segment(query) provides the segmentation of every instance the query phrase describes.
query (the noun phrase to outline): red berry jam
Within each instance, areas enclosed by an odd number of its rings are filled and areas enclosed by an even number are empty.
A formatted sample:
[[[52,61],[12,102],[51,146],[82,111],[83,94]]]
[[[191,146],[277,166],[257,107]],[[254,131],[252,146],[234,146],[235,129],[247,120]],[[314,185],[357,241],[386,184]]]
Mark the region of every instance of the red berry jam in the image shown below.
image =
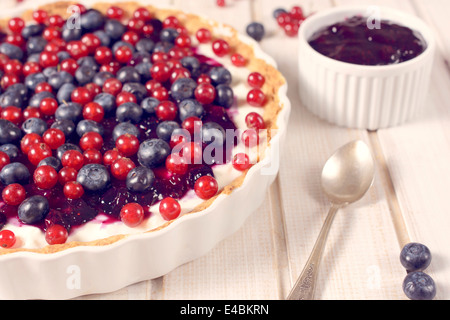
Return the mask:
[[[379,27],[371,24],[369,29],[367,18],[362,16],[355,16],[340,22],[323,28],[315,33],[309,40],[310,45],[318,52],[330,58],[344,62],[361,65],[388,65],[401,63],[412,59],[420,55],[426,48],[426,43],[420,34],[408,28],[392,22],[384,20],[379,21]]]

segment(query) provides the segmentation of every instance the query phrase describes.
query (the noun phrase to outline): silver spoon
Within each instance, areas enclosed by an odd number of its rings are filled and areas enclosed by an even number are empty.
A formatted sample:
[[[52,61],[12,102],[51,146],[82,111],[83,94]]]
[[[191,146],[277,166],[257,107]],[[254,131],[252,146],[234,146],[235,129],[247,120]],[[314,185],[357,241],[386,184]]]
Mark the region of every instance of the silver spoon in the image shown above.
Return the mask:
[[[329,231],[336,213],[341,208],[362,198],[373,183],[374,177],[374,161],[368,146],[363,142],[358,140],[347,144],[336,151],[329,159],[326,163],[322,172],[321,181],[323,190],[330,200],[332,205],[309,258],[301,274],[286,300],[312,300],[314,296],[316,281],[319,270],[319,266]]]

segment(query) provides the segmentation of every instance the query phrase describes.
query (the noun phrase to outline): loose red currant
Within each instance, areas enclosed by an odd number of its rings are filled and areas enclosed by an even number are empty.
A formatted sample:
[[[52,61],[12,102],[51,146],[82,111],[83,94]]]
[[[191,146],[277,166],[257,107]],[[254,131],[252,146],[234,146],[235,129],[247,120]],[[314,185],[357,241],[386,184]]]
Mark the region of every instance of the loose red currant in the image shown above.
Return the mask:
[[[25,188],[21,185],[17,183],[15,183],[7,186],[3,189],[2,194],[2,198],[5,203],[9,205],[16,206],[20,204],[24,201],[26,197],[26,193]]]
[[[119,106],[123,104],[128,102],[132,102],[137,103],[137,99],[135,95],[131,93],[126,91],[123,91],[119,93],[116,98],[116,105]]]
[[[32,61],[27,61],[23,66],[23,74],[25,77],[31,74],[38,73],[42,70],[41,69],[40,65],[36,62]]]
[[[52,151],[48,145],[44,143],[36,143],[38,144],[34,144],[30,147],[27,155],[30,162],[35,166],[36,166],[40,163],[39,162],[48,157],[52,156]]]
[[[7,106],[1,110],[1,118],[9,121],[17,125],[21,124],[23,120],[22,114],[22,110],[18,107],[12,106]]]
[[[63,188],[63,192],[66,198],[74,200],[74,199],[78,199],[82,197],[84,193],[84,191],[83,186],[79,183],[75,181],[70,181],[65,184]]]
[[[134,162],[130,159],[125,157],[122,157],[113,162],[111,166],[111,172],[114,177],[119,180],[125,180],[128,174],[135,166]]]
[[[83,107],[82,114],[84,119],[88,120],[92,120],[96,122],[100,122],[103,120],[105,113],[103,108],[99,103],[95,102],[89,102]]]
[[[247,81],[249,85],[253,88],[260,88],[264,85],[265,81],[265,78],[258,72],[253,72],[249,74]]]
[[[81,39],[81,42],[85,44],[88,49],[88,53],[91,54],[93,54],[96,50],[97,48],[101,46],[101,42],[99,38],[95,35],[91,33],[87,33],[89,34],[85,34]]]
[[[259,89],[255,88],[255,89],[250,90],[247,96],[247,101],[251,106],[258,107],[262,107],[265,103],[266,98],[264,93],[263,93],[261,89]]]
[[[88,55],[89,54],[89,50],[87,46],[81,41],[79,40],[75,40],[77,41],[72,41],[67,44],[66,48],[69,53],[71,57],[77,60]]]
[[[129,20],[127,26],[128,30],[131,30],[139,33],[143,28],[145,25],[145,21],[141,19],[139,19],[133,18]]]
[[[20,34],[22,30],[25,26],[25,23],[23,19],[19,17],[14,17],[8,21],[8,27],[13,33]]]
[[[161,83],[153,79],[147,81],[145,85],[145,86],[147,90],[148,94],[150,94],[156,89],[161,87],[162,85]]]
[[[248,113],[245,119],[245,122],[248,128],[257,130],[264,129],[265,125],[263,117],[259,114],[255,112],[251,112],[249,113]]]
[[[140,37],[138,33],[134,31],[126,31],[122,36],[122,41],[129,43],[134,46],[135,46],[140,39]]]
[[[191,75],[188,69],[181,67],[182,68],[178,68],[172,69],[174,70],[170,72],[170,82],[173,83],[177,80],[181,78],[190,78]]]
[[[211,198],[217,194],[218,190],[218,184],[215,178],[211,176],[202,176],[196,180],[194,187],[194,190],[197,196],[204,200],[207,200]]]
[[[106,12],[107,17],[111,19],[121,20],[123,18],[124,14],[124,12],[122,8],[116,6],[112,6],[108,8]]]
[[[168,65],[164,62],[157,62],[151,67],[150,72],[153,79],[160,82],[164,82],[168,80],[170,76],[170,70]]]
[[[88,149],[83,152],[84,162],[84,164],[101,164],[102,162],[102,155],[100,151],[95,149]]]
[[[229,46],[228,42],[222,39],[217,39],[219,40],[215,40],[212,44],[212,47],[213,51],[217,56],[222,57],[228,54],[230,50],[230,46]]]
[[[48,16],[48,15],[47,11],[39,9],[38,9],[32,12],[32,18],[39,24],[45,24],[47,20]]]
[[[0,81],[2,88],[6,90],[9,87],[15,84],[20,83],[20,77],[17,75],[12,73],[8,73],[2,76],[1,81]]]
[[[257,130],[253,129],[246,129],[242,134],[241,139],[245,146],[250,147],[250,148],[255,146],[259,144],[259,136]]]
[[[5,73],[12,73],[21,76],[22,74],[23,66],[21,62],[16,59],[11,59],[4,64],[3,67]]]
[[[7,35],[5,40],[6,42],[17,46],[20,47],[24,46],[26,42],[24,38],[19,34],[11,34]]]
[[[73,76],[75,75],[75,73],[79,66],[75,59],[70,58],[66,58],[68,59],[63,60],[60,65],[61,71],[65,71],[69,73]]]
[[[111,62],[113,58],[113,55],[111,49],[107,47],[103,46],[96,49],[94,57],[97,62],[102,65]]]
[[[55,169],[52,167],[48,165],[42,165],[44,166],[39,166],[34,172],[33,176],[33,180],[36,186],[41,189],[50,189],[54,187],[58,181],[58,175]]]
[[[179,36],[175,38],[175,45],[181,48],[186,48],[191,46],[191,40],[189,36],[187,35],[179,35]]]
[[[239,153],[235,154],[232,160],[232,164],[235,169],[241,171],[243,171],[247,169],[251,166],[250,160],[248,155],[244,153]]]
[[[42,99],[40,103],[39,108],[42,113],[42,114],[50,116],[55,114],[56,111],[58,107],[58,103],[56,99],[49,97]]]
[[[201,103],[205,105],[208,104],[212,103],[216,97],[216,91],[214,86],[208,83],[203,83],[199,85],[195,88],[194,94],[196,99]]]
[[[177,115],[177,107],[175,103],[169,100],[164,100],[166,101],[161,101],[160,103],[155,109],[156,116],[161,120],[164,121],[171,121],[175,119]]]
[[[48,244],[53,245],[60,244],[64,244],[67,240],[68,236],[68,232],[66,228],[63,226],[58,224],[54,224],[47,228],[47,229],[45,233],[45,239]]]
[[[90,132],[84,133],[82,137],[80,139],[79,145],[82,150],[93,149],[100,150],[102,147],[104,142],[102,137],[99,133],[92,131]]]
[[[53,89],[49,83],[45,82],[42,82],[38,84],[35,89],[35,93],[37,93],[44,92],[44,91],[52,93],[53,91]]]
[[[90,92],[91,96],[95,97],[96,96],[102,92],[102,88],[97,84],[93,82],[89,83],[84,86]]]
[[[123,86],[121,82],[118,79],[114,78],[108,78],[104,83],[102,89],[103,92],[108,93],[114,96],[117,96],[121,91]]]
[[[201,146],[197,143],[193,142],[185,142],[181,147],[180,152],[180,156],[184,157],[187,163],[190,164],[201,164],[202,162],[203,154],[203,150]]]
[[[123,157],[123,156],[117,149],[113,149],[105,152],[103,156],[103,162],[106,166],[110,166],[113,162]]]
[[[69,150],[65,152],[64,153],[61,159],[61,164],[62,162],[63,167],[69,167],[73,168],[78,171],[83,167],[84,163],[84,158],[80,151],[74,150]]]
[[[205,28],[201,28],[197,30],[196,35],[197,40],[201,43],[207,43],[211,41],[212,37],[210,30],[209,30]]]
[[[42,115],[39,108],[37,107],[28,107],[23,110],[23,119],[26,120],[30,118],[41,118]]]
[[[120,215],[121,221],[127,226],[132,228],[137,226],[140,225],[144,218],[144,210],[142,206],[137,203],[128,203],[121,208]]]
[[[60,129],[54,128],[49,128],[49,129],[45,131],[42,137],[44,142],[53,150],[55,150],[61,146],[65,143],[65,137],[64,133]]]
[[[60,38],[61,36],[61,32],[58,28],[50,26],[46,28],[45,28],[42,34],[42,36],[45,40],[50,41],[56,38]]]
[[[60,15],[52,15],[48,17],[48,22],[49,26],[60,28],[64,27],[65,21]]]
[[[58,181],[60,185],[64,186],[67,182],[72,181],[76,181],[77,177],[77,170],[71,167],[64,167],[59,171],[58,176]]]
[[[181,127],[186,130],[192,135],[194,134],[196,130],[200,130],[202,125],[202,120],[199,118],[194,116],[186,118],[183,122],[182,121]]]
[[[141,32],[144,37],[148,38],[152,36],[154,32],[154,28],[152,24],[145,24],[142,28]]]
[[[138,138],[136,136],[129,134],[124,134],[119,137],[116,141],[116,147],[118,151],[122,154],[127,157],[134,155],[138,152],[140,146]]]
[[[160,203],[159,210],[162,217],[167,221],[176,219],[180,214],[181,212],[181,207],[178,201],[171,197],[165,197]]]
[[[238,53],[235,53],[231,56],[231,60],[232,64],[238,67],[242,67],[246,65],[247,61],[242,55]]]
[[[164,87],[159,87],[154,90],[151,95],[152,97],[158,99],[156,100],[162,101],[167,100],[169,97],[169,91]]]
[[[80,104],[84,106],[86,104],[92,101],[93,97],[88,89],[84,87],[79,87],[75,89],[74,89],[71,94],[71,98],[72,102],[75,102]]]
[[[26,133],[21,140],[20,146],[23,153],[28,154],[29,151],[32,145],[40,143],[44,142],[43,141],[42,137],[36,133]]]
[[[201,74],[197,79],[197,84],[207,83],[211,83],[211,78],[206,74]]]
[[[131,59],[132,57],[132,53],[131,49],[127,46],[120,46],[114,53],[114,55],[117,61],[124,64],[128,63]]]
[[[172,153],[166,158],[166,162],[165,163],[166,169],[175,174],[183,175],[187,172],[188,168],[188,164],[185,159],[185,158],[176,153]]]
[[[0,151],[0,170],[5,166],[10,163],[10,159],[8,155],[8,154],[4,153],[6,152]]]
[[[144,21],[148,21],[152,18],[151,14],[147,9],[143,7],[138,7],[133,13],[133,18],[140,19]]]
[[[0,231],[0,246],[4,248],[10,248],[15,245],[16,239],[15,235],[12,231],[8,230],[4,230]]]
[[[167,18],[163,20],[163,28],[174,28],[176,29],[179,25],[180,27],[180,22],[177,17],[173,16],[168,16]]]

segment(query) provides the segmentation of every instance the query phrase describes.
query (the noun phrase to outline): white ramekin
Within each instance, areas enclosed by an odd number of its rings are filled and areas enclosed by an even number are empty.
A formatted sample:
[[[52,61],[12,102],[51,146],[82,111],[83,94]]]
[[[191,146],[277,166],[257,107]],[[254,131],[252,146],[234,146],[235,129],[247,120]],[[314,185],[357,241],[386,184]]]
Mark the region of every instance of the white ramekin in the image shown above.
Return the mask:
[[[383,7],[351,6],[342,6],[319,12],[305,20],[299,31],[299,91],[301,100],[304,106],[319,117],[339,126],[362,129],[375,130],[399,125],[413,119],[424,105],[429,86],[430,78],[435,52],[435,40],[432,32],[428,26],[418,18],[390,8]],[[420,55],[409,61],[393,65],[381,66],[365,66],[337,61],[319,53],[311,47],[308,41],[312,35],[322,27],[328,26],[352,16],[359,15],[367,16],[369,14],[377,14],[383,20],[389,20],[410,28],[421,33],[427,44],[426,50]]]
[[[278,94],[282,108],[276,120],[278,130],[274,130],[270,145],[263,159],[250,168],[241,186],[235,189],[228,195],[221,194],[211,206],[197,213],[184,215],[163,229],[153,232],[132,235],[112,244],[103,246],[79,246],[56,253],[48,254],[21,252],[0,256],[0,299],[67,299],[89,294],[111,292],[140,281],[152,279],[162,276],[183,264],[205,255],[221,241],[242,227],[247,218],[260,207],[266,197],[268,189],[278,173],[280,152],[286,133],[291,107],[287,94],[287,83],[279,88]],[[246,35],[239,35],[239,39],[253,47],[256,57],[262,59],[271,65],[276,66],[276,62],[261,50],[258,43]],[[29,7],[22,5],[12,10],[5,10],[0,16],[8,17],[20,14]],[[226,34],[230,32],[229,27],[222,24],[219,30]],[[49,0],[36,0],[32,7],[49,2]],[[78,2],[88,5],[93,3],[88,0],[79,0]]]

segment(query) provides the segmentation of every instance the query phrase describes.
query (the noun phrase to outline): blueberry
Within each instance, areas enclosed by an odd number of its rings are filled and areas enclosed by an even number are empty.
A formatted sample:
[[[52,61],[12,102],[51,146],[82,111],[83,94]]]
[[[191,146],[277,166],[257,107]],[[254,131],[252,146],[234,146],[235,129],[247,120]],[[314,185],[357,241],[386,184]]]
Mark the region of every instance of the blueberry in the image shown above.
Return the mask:
[[[21,139],[22,135],[21,129],[11,122],[5,119],[0,119],[0,144],[16,143],[17,142]]]
[[[409,299],[414,300],[431,300],[435,297],[436,293],[436,288],[434,280],[427,274],[423,272],[419,271],[415,271],[407,274],[403,282],[403,290],[405,294]]]
[[[17,83],[10,86],[6,89],[6,92],[15,92],[19,94],[22,98],[23,102],[24,101],[28,100],[28,96],[29,92],[28,88],[22,83]]]
[[[57,148],[56,153],[57,158],[60,160],[61,160],[64,153],[69,150],[75,150],[80,152],[80,153],[82,152],[80,148],[76,145],[71,143],[66,143],[61,146]]]
[[[51,166],[52,167],[58,172],[62,167],[61,162],[58,158],[51,156],[52,157],[48,157],[42,160],[41,160],[37,166],[38,167],[45,165]]]
[[[138,72],[142,80],[143,81],[147,81],[151,79],[152,78],[150,70],[152,66],[152,63],[150,62],[141,62],[135,66],[136,71]]]
[[[208,74],[211,79],[212,85],[216,86],[220,84],[230,85],[232,81],[232,76],[230,72],[230,71],[223,67],[215,67],[210,70]]]
[[[210,176],[214,177],[213,171],[212,170],[210,166],[202,165],[198,166],[192,166],[189,170],[187,176],[187,180],[189,187],[193,189],[197,180],[198,179],[203,176]]]
[[[103,30],[98,30],[94,32],[94,35],[98,37],[101,43],[101,46],[109,47],[111,43],[111,39],[109,35]]]
[[[48,42],[41,36],[34,36],[29,39],[28,40],[26,44],[26,48],[28,55],[29,55],[37,53],[41,54],[40,53],[45,50],[44,49]]]
[[[69,137],[75,130],[75,125],[73,121],[72,120],[62,119],[58,119],[60,120],[56,120],[52,123],[51,128],[53,128],[58,129],[62,131],[66,137]]]
[[[69,53],[70,52],[64,51],[59,51],[58,53],[57,51],[57,56],[59,60],[59,61],[63,61],[72,57],[71,56]]]
[[[37,134],[42,136],[44,132],[48,129],[48,125],[47,124],[43,119],[37,118],[30,118],[26,120],[25,120],[22,125],[22,129],[26,134],[31,133],[37,133]]]
[[[155,176],[152,170],[146,167],[142,166],[137,166],[130,171],[127,176],[126,181],[126,185],[128,189],[133,192],[142,192],[146,191],[151,187],[155,180]]]
[[[142,103],[140,102],[146,97],[147,93],[147,91],[144,85],[138,82],[128,82],[123,85],[122,91],[128,92],[133,94],[136,98],[138,103]]]
[[[19,205],[18,210],[18,216],[21,221],[26,224],[34,224],[43,220],[46,216],[49,211],[49,205],[48,200],[43,196],[39,195],[35,195],[26,199]]]
[[[95,102],[101,105],[106,113],[108,113],[116,109],[116,98],[112,95],[108,93],[100,93],[94,98],[94,102]]]
[[[103,126],[99,123],[93,120],[84,119],[84,120],[79,121],[76,127],[76,132],[80,138],[84,134],[88,132],[96,132],[102,135],[104,134],[104,130]]]
[[[28,55],[27,60],[27,62],[32,62],[39,63],[40,61],[40,55],[39,53],[35,53],[35,54]]]
[[[128,102],[121,104],[116,110],[116,117],[119,122],[131,121],[135,123],[139,123],[141,119],[143,114],[143,109],[137,104],[133,102]]]
[[[110,175],[107,168],[103,165],[99,164],[89,164],[82,167],[78,173],[77,178],[77,182],[81,184],[85,190],[92,191],[97,191],[105,189],[109,185],[110,181]]]
[[[289,13],[283,8],[278,8],[273,11],[273,16],[275,19],[282,13]]]
[[[176,29],[172,28],[164,28],[160,33],[160,40],[165,42],[174,43],[175,39],[178,37],[179,33]]]
[[[167,142],[161,139],[151,139],[141,142],[138,152],[138,159],[140,164],[146,167],[151,168],[155,167],[163,163],[168,155],[170,154],[170,147]]]
[[[166,141],[169,141],[174,130],[180,128],[180,126],[177,122],[173,121],[163,121],[158,124],[156,129],[156,133],[158,137],[159,138]]]
[[[32,37],[41,35],[45,27],[45,25],[37,24],[29,24],[23,28],[21,34],[23,38],[27,40],[31,38]]]
[[[70,28],[70,24],[69,23],[65,23],[62,30],[62,38],[67,42],[73,41],[80,40],[83,34],[82,29],[80,28]]]
[[[194,116],[197,117],[201,118],[205,111],[201,103],[194,99],[188,99],[181,101],[181,102],[178,107],[179,108],[179,112],[180,120],[183,121],[187,118]]]
[[[81,28],[89,32],[92,32],[100,28],[104,25],[105,21],[105,18],[102,13],[94,9],[91,9],[81,15],[80,20]]]
[[[180,61],[184,68],[186,68],[193,76],[197,76],[200,69],[201,65],[200,61],[195,57],[191,56],[185,56],[187,57],[183,57]]]
[[[424,244],[416,243],[412,242],[405,245],[401,251],[400,258],[401,264],[405,267],[407,271],[422,271],[428,267],[431,261],[431,253],[427,246],[423,245]]]
[[[207,145],[211,145],[216,146],[218,147],[223,145],[225,141],[225,131],[222,126],[215,122],[207,122],[202,125],[202,142]]]
[[[84,56],[86,57],[82,57],[77,60],[77,65],[78,63],[79,67],[88,67],[96,71],[99,70],[99,66],[93,56]]]
[[[197,86],[197,85],[196,81],[190,78],[180,78],[175,81],[172,85],[170,90],[172,98],[176,100],[176,101],[180,101],[191,98],[194,96],[194,92]]]
[[[152,52],[155,46],[155,42],[150,39],[145,38],[140,40],[136,43],[136,50],[139,52],[143,52],[147,53]]]
[[[55,98],[55,95],[54,97],[53,93],[47,91],[43,91],[33,94],[33,95],[29,101],[28,105],[32,107],[39,107],[41,102],[44,98]]]
[[[121,122],[114,127],[112,134],[113,140],[115,141],[121,136],[125,134],[129,134],[135,136],[139,139],[140,133],[140,132],[138,128],[133,124],[129,122]]]
[[[123,83],[131,82],[135,82],[139,83],[141,81],[141,77],[139,73],[134,67],[130,66],[125,66],[125,67],[120,68],[116,75],[116,78]]]
[[[52,75],[58,72],[58,67],[46,67],[42,72],[47,79]]]
[[[56,98],[59,104],[60,103],[61,104],[65,102],[70,102],[71,100],[71,95],[72,91],[76,89],[76,87],[74,84],[70,83],[64,83],[60,88],[57,93]]]
[[[10,58],[11,59],[23,60],[23,54],[24,56],[22,49],[15,45],[5,42],[1,44],[0,45],[0,53],[4,54]]]
[[[35,73],[31,74],[26,77],[24,82],[28,89],[29,89],[34,92],[36,88],[37,85],[43,82],[46,82],[47,80],[46,76],[43,73],[39,72],[40,73]]]
[[[153,51],[154,52],[162,52],[167,53],[174,47],[174,43],[164,41],[160,41],[156,43],[154,48]]]
[[[101,87],[103,87],[104,84],[106,80],[110,78],[114,78],[114,75],[111,73],[106,71],[103,71],[96,73],[91,81]]]
[[[54,73],[48,77],[48,81],[47,81],[52,87],[55,91],[57,91],[65,84],[72,84],[73,82],[73,76],[69,73],[65,71],[61,71]]]
[[[86,65],[82,66],[81,66],[76,70],[75,75],[75,77],[79,85],[83,86],[91,82],[96,74],[96,70],[91,67]]]
[[[131,43],[124,41],[120,40],[120,41],[115,42],[113,46],[112,47],[112,51],[113,53],[117,51],[117,49],[123,46],[127,46],[132,52],[133,53],[135,52],[135,48]]]
[[[60,105],[59,106],[56,110],[55,115],[55,119],[58,120],[70,120],[74,122],[75,122],[80,118],[82,111],[82,107],[80,104],[72,102],[68,102]]]
[[[22,184],[24,185],[28,183],[30,179],[30,173],[28,168],[24,164],[17,162],[13,162],[8,164],[1,169],[0,174],[0,180],[4,185],[8,185],[16,183]]]
[[[104,32],[112,39],[110,40],[116,40],[121,38],[123,34],[126,30],[126,27],[119,21],[114,19],[110,19],[105,22],[104,28]]]
[[[221,84],[216,87],[216,95],[215,102],[216,104],[225,108],[229,108],[233,105],[234,101],[234,93],[231,87],[227,85],[223,84]]]
[[[23,100],[24,101],[22,96],[19,92],[15,91],[7,91],[0,95],[0,107],[4,108],[10,106],[15,106],[21,108],[22,108],[23,104]]]
[[[155,113],[155,109],[160,103],[161,102],[157,99],[153,97],[147,97],[141,102],[141,106],[144,111],[149,114],[153,114]]]
[[[7,143],[0,146],[0,151],[5,152],[11,160],[15,159],[19,154],[19,149],[16,145]]]
[[[265,30],[264,26],[260,23],[256,22],[252,22],[246,27],[246,31],[248,35],[257,41],[261,41],[265,34]]]

